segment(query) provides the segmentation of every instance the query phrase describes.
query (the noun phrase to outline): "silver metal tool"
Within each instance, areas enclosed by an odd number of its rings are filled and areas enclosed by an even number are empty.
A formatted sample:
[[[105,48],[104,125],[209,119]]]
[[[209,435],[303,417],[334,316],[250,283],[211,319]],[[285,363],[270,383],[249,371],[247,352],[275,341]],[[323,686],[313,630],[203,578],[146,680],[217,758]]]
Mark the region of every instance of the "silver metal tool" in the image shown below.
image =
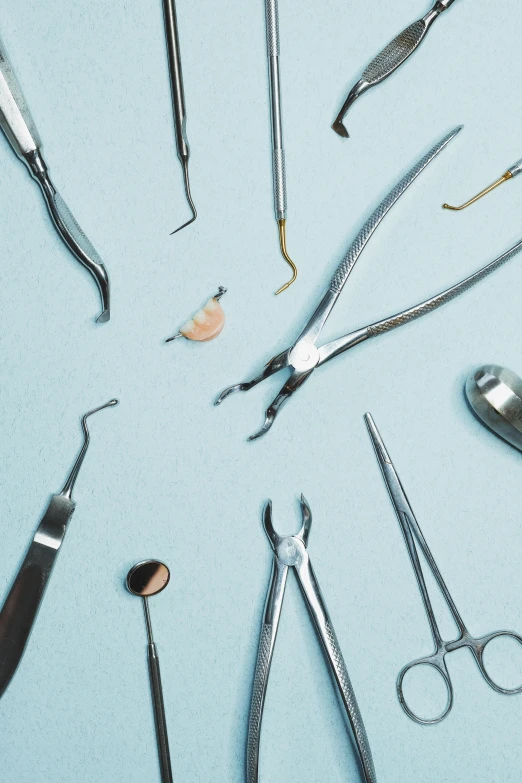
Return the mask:
[[[505,182],[519,175],[522,171],[522,159],[520,159],[507,170],[502,176],[489,186],[472,198],[460,206],[453,206],[445,203],[441,206],[445,209],[453,211],[460,211],[468,207]]]
[[[274,196],[275,216],[278,224],[281,254],[292,269],[292,278],[276,291],[276,296],[285,290],[297,279],[297,267],[287,252],[286,239],[287,202],[286,185],[285,154],[283,144],[281,97],[279,62],[280,50],[278,4],[278,0],[265,0],[266,25],[271,114]]]
[[[154,560],[147,560],[137,564],[130,569],[126,579],[126,586],[131,593],[142,598],[146,622],[148,642],[148,659],[150,680],[154,711],[157,741],[162,783],[173,783],[167,728],[159,661],[157,650],[154,640],[148,603],[148,597],[156,595],[162,591],[168,585],[170,578],[169,568],[164,563]]]
[[[53,495],[35,534],[32,542],[0,612],[0,697],[4,694],[15,673],[24,652],[38,613],[54,564],[63,541],[68,524],[76,505],[72,499],[72,492],[86,453],[90,439],[86,421],[88,417],[107,407],[116,405],[118,401],[114,399],[107,403],[85,414],[82,419],[84,442],[74,465],[60,493]]]
[[[423,40],[432,24],[445,10],[451,6],[454,0],[437,0],[428,13],[421,19],[412,24],[402,32],[376,56],[363,72],[358,82],[353,86],[332,126],[333,130],[341,136],[346,138],[350,137],[342,121],[344,117],[356,99],[370,88],[383,81],[399,67],[417,48]]]
[[[522,451],[522,379],[513,372],[506,368],[498,365],[484,365],[476,370],[468,379],[466,385],[466,394],[470,405],[477,417],[491,430],[516,448]]]
[[[175,0],[163,0],[164,17],[172,100],[175,130],[177,153],[183,169],[186,197],[192,212],[192,217],[170,234],[176,233],[196,220],[197,212],[191,194],[189,179],[188,166],[190,151],[186,134],[186,112],[182,70]]]
[[[41,141],[15,74],[9,60],[3,44],[0,40],[0,126],[18,157],[25,163],[31,175],[39,185],[52,220],[61,238],[72,253],[82,265],[86,267],[96,282],[101,296],[102,312],[97,318],[97,322],[107,322],[110,317],[110,300],[109,279],[104,265],[99,255],[78,224],[49,177],[47,166],[42,155]]]
[[[293,536],[280,536],[274,529],[272,519],[272,503],[268,500],[263,513],[263,526],[273,551],[273,568],[264,611],[252,692],[247,741],[246,774],[247,783],[259,783],[259,752],[261,727],[265,697],[289,568],[293,568],[326,658],[333,681],[358,754],[364,783],[375,783],[376,777],[369,743],[341,650],[327,609],[309,558],[307,547],[312,521],[310,506],[301,494],[302,526],[298,534]]]
[[[274,356],[252,380],[230,386],[222,392],[216,401],[216,406],[234,392],[247,391],[280,370],[287,369],[292,371],[290,376],[265,413],[265,421],[261,429],[248,440],[253,440],[265,434],[271,427],[282,406],[306,381],[316,368],[359,343],[403,325],[432,311],[455,298],[498,268],[522,249],[522,240],[493,261],[450,288],[415,306],[383,320],[376,322],[317,348],[316,342],[357,260],[377,227],[394,204],[425,168],[454,137],[461,128],[457,128],[444,137],[410,170],[390,192],[365,223],[355,238],[337,269],[324,295],[292,347]]]
[[[430,626],[435,647],[434,653],[417,659],[403,667],[398,676],[397,685],[398,698],[404,710],[409,717],[418,723],[427,725],[441,722],[449,713],[453,704],[453,688],[445,659],[447,654],[466,647],[472,654],[482,675],[489,686],[505,696],[522,692],[522,685],[516,688],[507,689],[497,684],[487,671],[484,660],[485,649],[490,642],[501,637],[512,639],[522,644],[522,637],[516,632],[501,630],[478,637],[471,636],[457,609],[419,526],[402,485],[380,435],[370,414],[366,414],[365,419],[381,471],[400,524],[420,591]],[[411,670],[423,666],[429,666],[440,674],[446,687],[447,697],[446,706],[438,716],[428,719],[419,716],[409,707],[404,695],[403,686],[405,677]],[[417,550],[416,541],[425,558],[449,609],[458,629],[458,637],[450,641],[443,641],[434,613]]]

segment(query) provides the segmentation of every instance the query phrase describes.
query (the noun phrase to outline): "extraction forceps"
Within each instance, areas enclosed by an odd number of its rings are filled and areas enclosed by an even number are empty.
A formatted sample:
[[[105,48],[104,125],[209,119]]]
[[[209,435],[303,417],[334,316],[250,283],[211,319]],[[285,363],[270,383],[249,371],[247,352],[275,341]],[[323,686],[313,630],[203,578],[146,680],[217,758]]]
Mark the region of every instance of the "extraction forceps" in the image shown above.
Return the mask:
[[[191,218],[170,234],[176,233],[196,220],[197,212],[191,194],[189,179],[188,166],[190,151],[186,134],[186,112],[182,70],[175,0],[163,0],[164,17],[172,100],[174,118],[177,153],[183,169],[186,197],[193,214]]]
[[[278,0],[265,0],[266,27],[271,113],[274,199],[275,215],[278,225],[281,254],[292,269],[292,278],[276,291],[276,296],[285,290],[297,279],[297,267],[287,252],[286,237],[287,204],[286,183],[285,154],[283,144],[282,117],[279,64],[280,46],[279,29]]]
[[[17,79],[9,60],[4,45],[0,39],[0,126],[16,154],[26,165],[31,175],[39,185],[53,223],[64,243],[80,263],[87,268],[97,284],[101,298],[102,311],[96,320],[101,323],[110,320],[110,300],[109,279],[104,265],[99,255],[80,227],[49,177],[47,166],[42,155],[40,138]]]
[[[119,402],[114,399],[107,403],[86,413],[82,419],[82,426],[84,441],[75,463],[60,493],[53,495],[35,534],[32,542],[0,612],[0,697],[4,694],[16,671],[24,652],[38,613],[51,573],[64,538],[67,527],[76,505],[72,498],[73,489],[88,448],[90,439],[86,421],[88,417],[107,407],[115,405]]]
[[[400,704],[408,716],[418,723],[426,725],[439,723],[447,716],[453,706],[453,688],[445,659],[447,654],[466,647],[471,652],[484,679],[491,688],[504,695],[510,695],[522,692],[522,686],[510,689],[500,686],[492,679],[485,666],[484,653],[487,646],[492,640],[499,638],[513,639],[522,645],[522,637],[515,632],[502,630],[490,633],[480,637],[475,637],[470,634],[459,613],[419,526],[402,485],[371,415],[366,413],[365,419],[381,471],[400,524],[425,608],[436,650],[431,654],[417,659],[404,666],[398,675],[397,691]],[[422,666],[428,666],[438,672],[446,686],[447,696],[446,706],[438,716],[428,719],[418,716],[407,704],[403,690],[404,678],[411,670]],[[418,553],[416,542],[425,558],[449,609],[458,629],[458,637],[450,641],[443,641],[433,610]]]
[[[437,0],[428,13],[421,19],[417,21],[404,30],[376,56],[363,72],[360,79],[351,89],[332,127],[340,136],[348,138],[349,134],[342,121],[349,109],[358,97],[375,85],[383,81],[397,69],[417,48],[423,40],[432,24],[445,10],[451,6],[454,0]]]
[[[256,377],[249,381],[233,385],[225,389],[216,400],[216,406],[231,394],[240,391],[247,391],[280,370],[288,368],[292,373],[266,412],[265,422],[260,430],[248,439],[253,440],[263,435],[269,430],[282,406],[306,381],[316,368],[359,343],[403,325],[432,311],[453,299],[481,280],[511,258],[522,249],[522,240],[493,261],[450,288],[415,306],[390,317],[367,326],[317,348],[315,344],[356,262],[371,236],[386,214],[416,178],[461,129],[458,127],[442,138],[403,178],[390,192],[365,223],[355,238],[337,269],[326,291],[305,327],[292,347],[274,356]]]
[[[272,503],[268,500],[263,513],[263,526],[273,551],[273,568],[264,611],[252,692],[247,741],[246,776],[247,783],[259,783],[259,755],[261,724],[270,668],[276,639],[289,568],[293,568],[327,661],[332,678],[358,754],[363,780],[367,783],[375,783],[376,777],[371,751],[365,729],[343,656],[327,609],[311,564],[307,547],[312,522],[311,509],[301,494],[302,526],[298,534],[293,536],[280,536],[274,529],[272,519]]]

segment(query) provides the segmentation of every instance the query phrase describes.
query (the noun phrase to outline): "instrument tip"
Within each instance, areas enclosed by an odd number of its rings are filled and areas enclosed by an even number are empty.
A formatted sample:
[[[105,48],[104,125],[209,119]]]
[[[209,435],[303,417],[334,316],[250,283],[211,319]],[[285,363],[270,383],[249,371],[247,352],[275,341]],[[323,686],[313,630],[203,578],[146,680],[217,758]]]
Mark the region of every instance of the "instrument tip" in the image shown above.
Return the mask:
[[[275,293],[276,297],[278,295],[287,289],[294,283],[297,278],[297,267],[288,254],[286,244],[286,219],[279,219],[278,221],[280,245],[281,252],[284,258],[292,269],[293,274],[291,279],[277,290]]]
[[[104,323],[109,321],[110,319],[110,310],[108,309],[104,309],[101,313],[96,319],[96,323]]]
[[[338,117],[331,126],[334,131],[340,136],[344,138],[349,138],[349,134],[346,128]]]
[[[185,189],[187,200],[192,211],[192,218],[183,224],[170,234],[171,236],[178,232],[192,223],[196,220],[197,216],[197,211],[192,198],[191,193],[189,180],[188,167],[188,158],[183,158],[182,163],[184,177]]]

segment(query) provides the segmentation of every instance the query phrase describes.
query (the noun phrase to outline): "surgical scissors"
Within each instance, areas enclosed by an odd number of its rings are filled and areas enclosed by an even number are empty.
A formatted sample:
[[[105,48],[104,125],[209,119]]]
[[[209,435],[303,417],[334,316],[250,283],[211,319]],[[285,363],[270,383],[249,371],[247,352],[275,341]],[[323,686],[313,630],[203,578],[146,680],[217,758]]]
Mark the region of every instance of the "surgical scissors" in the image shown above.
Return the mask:
[[[510,689],[502,687],[495,682],[488,673],[484,663],[484,650],[493,639],[502,637],[514,639],[522,645],[522,637],[515,632],[502,630],[490,633],[480,637],[475,637],[470,634],[457,609],[419,526],[402,485],[371,415],[366,413],[365,419],[381,471],[400,524],[421,594],[435,646],[433,653],[414,660],[402,668],[398,675],[397,691],[400,704],[408,716],[418,723],[426,725],[439,723],[447,716],[453,706],[453,688],[445,659],[447,654],[459,649],[468,648],[472,654],[482,675],[489,686],[499,693],[509,695],[522,692],[522,686]],[[403,690],[404,678],[413,668],[427,666],[434,668],[441,676],[447,689],[447,700],[445,708],[437,717],[430,719],[420,718],[407,704]],[[442,593],[460,633],[456,639],[449,641],[443,641],[433,610],[418,554],[415,538]]]
[[[278,413],[284,404],[306,381],[316,368],[354,346],[370,338],[384,333],[424,315],[453,299],[481,280],[511,258],[522,249],[522,240],[488,264],[455,285],[431,298],[397,314],[352,332],[318,348],[315,344],[347,280],[359,257],[378,225],[400,197],[426,167],[462,129],[460,125],[442,138],[398,183],[375,210],[357,234],[336,271],[326,291],[305,327],[292,347],[274,356],[252,380],[227,387],[218,397],[214,404],[218,405],[231,394],[240,391],[247,391],[280,370],[288,368],[292,373],[265,413],[265,421],[260,430],[248,439],[253,440],[265,434],[271,427]]]
[[[258,783],[260,734],[264,704],[270,669],[278,628],[289,568],[293,568],[322,646],[343,711],[351,730],[360,761],[365,783],[375,783],[376,779],[371,751],[363,722],[341,650],[308,555],[307,547],[312,521],[311,509],[302,494],[300,501],[302,517],[302,527],[296,536],[279,536],[273,526],[271,500],[266,503],[263,513],[264,529],[274,553],[272,574],[267,596],[262,624],[252,692],[247,741],[246,776],[247,783]]]

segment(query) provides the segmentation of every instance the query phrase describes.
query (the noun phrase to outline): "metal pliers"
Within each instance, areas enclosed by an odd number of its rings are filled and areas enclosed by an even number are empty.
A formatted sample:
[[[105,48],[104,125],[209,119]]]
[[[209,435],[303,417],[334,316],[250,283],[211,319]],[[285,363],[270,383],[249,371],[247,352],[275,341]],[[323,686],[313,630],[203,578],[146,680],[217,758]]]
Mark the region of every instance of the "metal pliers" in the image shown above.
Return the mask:
[[[375,783],[376,778],[371,751],[362,719],[339,644],[308,555],[307,545],[312,523],[311,509],[301,494],[302,527],[296,536],[280,536],[273,527],[271,501],[267,502],[263,514],[264,529],[274,553],[272,574],[264,611],[252,692],[247,741],[246,770],[246,783],[259,783],[259,753],[261,724],[268,680],[289,568],[294,570],[326,658],[346,718],[351,730],[360,761],[363,780],[367,783]]]
[[[460,131],[460,125],[442,138],[398,183],[375,210],[357,234],[331,280],[327,290],[292,347],[278,354],[269,361],[258,375],[249,381],[233,385],[225,389],[216,400],[216,406],[234,392],[247,391],[280,370],[288,368],[292,373],[265,413],[265,421],[260,430],[248,439],[253,440],[265,434],[271,427],[281,407],[305,382],[316,368],[354,346],[370,338],[384,333],[424,315],[453,299],[481,280],[511,258],[522,249],[522,240],[491,262],[460,282],[431,298],[395,315],[367,326],[319,347],[315,344],[349,276],[368,241],[384,217],[417,177]]]

